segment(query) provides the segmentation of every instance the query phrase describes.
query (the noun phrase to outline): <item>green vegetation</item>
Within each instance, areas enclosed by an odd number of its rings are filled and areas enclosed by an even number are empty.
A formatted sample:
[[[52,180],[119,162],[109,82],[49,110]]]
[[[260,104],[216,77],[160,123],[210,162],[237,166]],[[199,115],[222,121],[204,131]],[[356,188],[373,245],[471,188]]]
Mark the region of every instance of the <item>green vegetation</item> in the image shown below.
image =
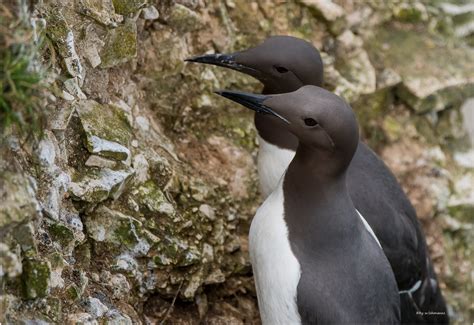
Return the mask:
[[[42,74],[39,68],[34,65],[40,42],[33,37],[33,30],[27,19],[14,12],[20,6],[6,5],[0,4],[0,134],[3,135],[9,126],[16,126],[20,134],[29,136],[41,134],[44,117],[40,104],[41,98],[41,92],[44,86],[42,82]]]
[[[49,288],[50,276],[51,272],[50,268],[49,263],[44,261],[35,259],[28,259],[23,262],[23,271],[22,275],[23,285],[23,294],[26,299],[34,299],[40,297],[45,297],[49,292]]]

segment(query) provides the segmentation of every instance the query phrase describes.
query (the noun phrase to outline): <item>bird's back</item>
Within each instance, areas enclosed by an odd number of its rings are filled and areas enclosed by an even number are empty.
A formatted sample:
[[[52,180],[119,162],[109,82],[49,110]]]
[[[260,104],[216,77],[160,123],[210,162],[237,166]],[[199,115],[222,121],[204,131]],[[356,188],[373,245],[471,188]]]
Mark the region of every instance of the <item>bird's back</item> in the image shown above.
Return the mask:
[[[356,208],[360,211],[372,228],[380,242],[393,270],[400,291],[412,289],[418,281],[437,283],[433,286],[422,286],[414,296],[414,301],[418,306],[413,306],[413,300],[406,295],[402,295],[402,302],[408,300],[405,305],[411,308],[402,308],[402,321],[413,322],[417,320],[423,322],[413,309],[422,308],[426,311],[435,311],[441,313],[434,318],[436,322],[447,323],[448,321],[446,306],[437,282],[421,226],[417,218],[415,210],[393,174],[381,159],[367,146],[361,142],[352,161],[347,173],[348,190]],[[429,322],[430,317],[423,317]]]

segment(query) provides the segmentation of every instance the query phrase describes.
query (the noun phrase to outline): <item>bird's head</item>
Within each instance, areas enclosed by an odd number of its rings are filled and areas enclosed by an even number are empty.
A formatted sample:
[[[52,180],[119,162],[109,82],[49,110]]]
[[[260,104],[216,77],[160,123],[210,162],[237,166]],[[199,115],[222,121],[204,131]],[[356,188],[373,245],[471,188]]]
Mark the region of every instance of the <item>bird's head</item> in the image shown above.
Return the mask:
[[[323,80],[323,64],[318,50],[310,43],[301,39],[289,36],[272,36],[259,45],[246,50],[228,54],[210,54],[198,56],[188,59],[185,61],[209,64],[229,68],[249,75],[264,83],[264,93],[284,93],[294,91],[305,85],[309,85],[322,86]]]
[[[357,148],[359,137],[358,125],[354,113],[348,104],[338,96],[324,89],[314,86],[304,86],[294,92],[274,95],[262,95],[233,91],[219,91],[218,94],[241,104],[246,107],[255,111],[259,114],[264,114],[281,121],[281,126],[296,136],[299,142],[298,151],[312,152],[309,156],[328,161],[329,166],[328,173],[339,172],[347,168]]]

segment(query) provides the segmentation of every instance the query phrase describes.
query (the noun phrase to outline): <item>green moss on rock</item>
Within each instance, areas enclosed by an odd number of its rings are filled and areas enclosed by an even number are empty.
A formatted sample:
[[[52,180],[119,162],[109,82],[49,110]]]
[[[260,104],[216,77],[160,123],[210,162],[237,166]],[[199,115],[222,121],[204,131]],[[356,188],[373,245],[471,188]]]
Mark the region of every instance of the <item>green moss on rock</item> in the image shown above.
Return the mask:
[[[197,248],[193,247],[191,247],[183,253],[182,252],[181,257],[178,263],[178,266],[189,266],[197,263],[201,261],[202,257],[200,252]]]
[[[218,121],[222,134],[226,135],[231,137],[234,143],[243,147],[249,150],[255,149],[256,145],[255,139],[256,133],[254,125],[252,118],[249,118],[252,114],[246,111],[245,111],[232,114],[225,112],[227,114],[220,114],[218,117]]]
[[[102,206],[96,210],[93,214],[87,216],[85,222],[86,227],[89,237],[93,239],[97,242],[103,242],[119,248],[122,246],[132,250],[139,244],[143,243],[143,246],[148,246],[148,240],[149,236],[147,236],[141,222],[134,218],[126,215],[118,211],[112,210],[104,206]]]
[[[121,15],[128,15],[134,13],[144,6],[146,4],[147,0],[112,0],[114,8],[115,8],[115,12]]]
[[[166,266],[170,265],[185,266],[189,266],[198,263],[201,259],[201,253],[195,248],[190,246],[184,241],[176,237],[166,236],[161,242],[157,244],[153,250],[152,257],[153,255],[153,261],[156,266]]]
[[[61,9],[59,7],[55,7],[47,13],[46,17],[47,23],[47,27],[46,32],[49,37],[54,43],[57,46],[60,53],[67,53],[68,50],[67,45],[67,39],[68,35],[71,31],[69,26],[63,14]]]
[[[173,217],[176,213],[175,209],[172,203],[170,203],[161,190],[153,181],[148,181],[136,189],[133,193],[137,196],[137,201],[141,207],[145,208],[148,212],[155,213],[168,216]]]
[[[426,9],[422,3],[416,2],[412,3],[403,3],[394,7],[393,14],[394,18],[399,21],[403,22],[412,23],[417,23],[428,19]]]
[[[64,59],[63,63],[69,74],[73,77],[77,77],[82,80],[84,76],[84,70],[75,49],[75,40],[73,32],[70,28],[68,22],[69,17],[65,17],[62,10],[59,7],[55,7],[46,14],[47,25],[46,30],[47,34],[53,42],[62,58]],[[80,88],[78,92],[80,92]]]
[[[67,288],[66,291],[67,296],[70,300],[75,301],[79,300],[81,296],[80,291],[76,285],[74,284],[73,284]]]
[[[465,204],[460,204],[456,205],[448,206],[448,211],[450,215],[458,220],[468,223],[472,222],[472,216],[474,216],[474,205],[472,204],[467,203]]]
[[[35,259],[26,259],[23,263],[23,271],[22,276],[23,292],[25,299],[33,299],[47,296],[49,292],[50,275],[51,273],[49,262]]]
[[[62,224],[58,223],[54,223],[56,224],[51,224],[48,228],[50,234],[53,240],[59,242],[62,247],[66,247],[74,241],[74,235],[73,231],[66,226]]]
[[[396,141],[400,139],[406,132],[405,126],[397,120],[391,116],[387,116],[383,121],[383,130],[384,130],[387,137],[390,141]]]
[[[126,219],[120,221],[117,226],[114,230],[114,237],[121,243],[130,248],[131,248],[138,243],[139,239],[137,235],[137,229],[140,223],[136,220],[130,219]]]
[[[76,105],[76,109],[78,113],[84,130],[86,134],[86,146],[89,152],[97,154],[104,157],[116,160],[124,160],[128,158],[130,154],[128,147],[132,136],[132,130],[125,112],[118,106],[111,104],[102,105],[92,100],[81,100]]]
[[[362,95],[353,103],[351,105],[355,112],[359,123],[361,127],[363,136],[374,149],[386,140],[386,135],[381,124],[385,116],[387,109],[393,101],[393,90],[385,88],[386,89],[381,89],[371,94]]]
[[[110,68],[129,61],[137,56],[137,29],[135,21],[129,19],[122,25],[121,25],[116,28],[108,30],[106,38],[105,44],[100,54],[101,60],[102,62],[100,66],[103,68]]]
[[[62,299],[55,297],[48,297],[46,303],[48,307],[44,312],[45,314],[52,322],[57,323],[61,323],[63,317],[62,308]]]

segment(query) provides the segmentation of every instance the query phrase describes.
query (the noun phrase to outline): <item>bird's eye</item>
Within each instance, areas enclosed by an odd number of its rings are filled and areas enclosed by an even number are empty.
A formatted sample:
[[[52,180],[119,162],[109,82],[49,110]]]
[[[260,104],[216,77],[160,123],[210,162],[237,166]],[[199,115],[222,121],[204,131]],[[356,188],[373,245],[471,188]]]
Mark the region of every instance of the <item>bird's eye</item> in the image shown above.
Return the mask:
[[[318,123],[315,119],[311,118],[305,118],[304,121],[305,125],[308,126],[316,126]]]
[[[289,70],[284,67],[280,66],[274,66],[275,69],[280,73],[285,73],[289,71]]]

